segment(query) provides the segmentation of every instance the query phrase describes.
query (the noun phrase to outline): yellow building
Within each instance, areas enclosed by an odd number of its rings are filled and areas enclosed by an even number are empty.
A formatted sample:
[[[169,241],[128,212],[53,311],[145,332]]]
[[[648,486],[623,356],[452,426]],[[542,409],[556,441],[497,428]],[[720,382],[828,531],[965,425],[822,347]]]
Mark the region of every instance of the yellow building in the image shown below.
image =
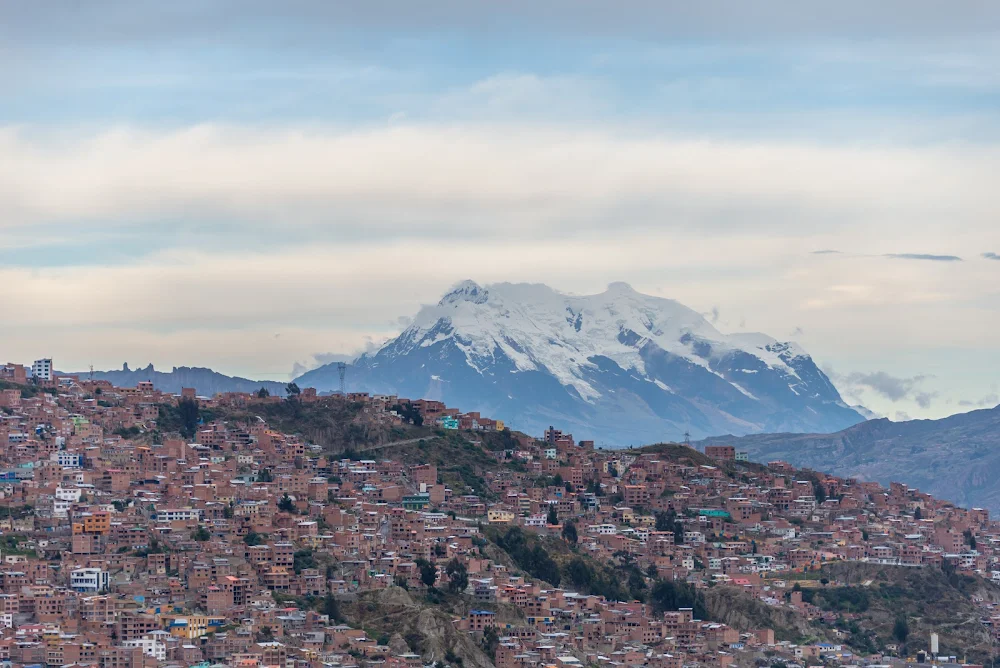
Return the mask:
[[[509,524],[514,521],[515,516],[513,512],[501,510],[488,510],[487,516],[490,524]]]
[[[219,616],[173,614],[175,615],[161,615],[160,620],[166,630],[174,637],[188,639],[194,639],[204,636],[209,632],[223,625],[225,618]]]

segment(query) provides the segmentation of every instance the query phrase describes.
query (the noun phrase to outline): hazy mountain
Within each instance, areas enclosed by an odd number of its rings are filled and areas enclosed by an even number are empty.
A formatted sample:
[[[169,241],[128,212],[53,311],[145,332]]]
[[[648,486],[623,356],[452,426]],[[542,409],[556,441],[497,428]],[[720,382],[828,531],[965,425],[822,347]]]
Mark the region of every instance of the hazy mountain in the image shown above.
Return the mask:
[[[1000,407],[950,416],[939,420],[919,420],[892,422],[885,418],[862,423],[833,434],[767,434],[739,437],[718,437],[707,439],[697,445],[730,444],[749,452],[752,460],[765,461],[783,459],[794,465],[884,483],[898,481],[962,505],[1000,510],[1000,487],[995,483],[1000,475]]]
[[[272,381],[257,381],[244,378],[227,376],[207,368],[191,367],[173,367],[170,372],[156,371],[151,363],[147,367],[132,370],[125,363],[121,370],[92,372],[95,380],[106,380],[119,387],[135,387],[139,381],[152,381],[156,389],[171,393],[180,393],[182,387],[194,387],[199,395],[209,397],[220,392],[255,392],[262,387],[266,388],[271,394],[284,396],[286,384]],[[90,371],[77,373],[82,379],[89,377]]]
[[[845,404],[831,382],[799,346],[760,334],[723,335],[700,314],[675,301],[641,294],[624,283],[614,283],[601,295],[567,296],[542,285],[504,283],[483,287],[467,280],[445,295],[438,304],[421,309],[411,326],[376,352],[360,356],[347,370],[348,390],[395,393],[412,398],[430,398],[504,420],[516,428],[537,434],[550,424],[611,445],[680,439],[686,430],[693,435],[787,431],[834,431],[859,422],[864,418]],[[297,384],[329,392],[340,387],[335,363],[302,374]]]

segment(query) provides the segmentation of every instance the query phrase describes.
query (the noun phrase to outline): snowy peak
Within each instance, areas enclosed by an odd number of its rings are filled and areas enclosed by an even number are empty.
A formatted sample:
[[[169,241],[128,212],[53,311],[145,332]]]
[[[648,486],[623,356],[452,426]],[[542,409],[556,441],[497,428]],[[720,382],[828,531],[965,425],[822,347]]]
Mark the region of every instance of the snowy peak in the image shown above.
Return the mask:
[[[388,342],[379,355],[398,356],[415,347],[431,347],[449,340],[463,353],[467,364],[481,374],[500,358],[510,363],[514,371],[546,371],[590,403],[603,396],[591,379],[600,359],[608,359],[622,369],[655,383],[656,379],[648,371],[646,358],[652,350],[663,351],[723,378],[739,393],[752,397],[739,375],[732,380],[718,368],[728,356],[742,352],[786,377],[793,392],[800,379],[793,361],[805,353],[795,343],[781,342],[762,334],[724,335],[699,313],[673,300],[641,294],[624,282],[613,283],[601,294],[582,296],[561,294],[544,285],[501,283],[484,287],[470,280],[457,284],[434,306],[424,307],[412,325],[397,340]]]
[[[489,293],[476,283],[470,280],[465,280],[453,287],[438,303],[439,307],[466,301],[478,304],[485,303],[489,297]]]
[[[843,402],[837,390],[801,347],[763,334],[723,334],[696,311],[676,301],[638,292],[626,283],[611,283],[604,292],[590,295],[565,295],[543,284],[503,283],[484,285],[465,280],[448,291],[436,304],[423,307],[406,330],[374,353],[359,357],[348,372],[349,388],[442,400],[467,410],[478,410],[535,434],[556,422],[583,435],[620,443],[681,438],[686,431],[698,436],[725,433],[743,434],[764,431],[836,431],[863,419]],[[302,382],[322,390],[333,389],[340,385],[336,368],[320,368],[302,376]]]

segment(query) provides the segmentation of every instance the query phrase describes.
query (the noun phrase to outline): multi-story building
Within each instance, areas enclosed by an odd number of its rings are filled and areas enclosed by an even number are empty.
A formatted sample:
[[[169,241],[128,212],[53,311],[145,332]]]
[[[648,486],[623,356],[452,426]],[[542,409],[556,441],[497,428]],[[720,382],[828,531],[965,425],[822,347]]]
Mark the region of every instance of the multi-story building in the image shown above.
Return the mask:
[[[34,361],[31,367],[31,376],[39,380],[46,381],[51,381],[53,378],[52,358],[45,358]]]
[[[94,593],[108,590],[110,583],[110,572],[97,568],[81,568],[71,571],[70,576],[70,587],[74,590],[80,592],[90,592]]]

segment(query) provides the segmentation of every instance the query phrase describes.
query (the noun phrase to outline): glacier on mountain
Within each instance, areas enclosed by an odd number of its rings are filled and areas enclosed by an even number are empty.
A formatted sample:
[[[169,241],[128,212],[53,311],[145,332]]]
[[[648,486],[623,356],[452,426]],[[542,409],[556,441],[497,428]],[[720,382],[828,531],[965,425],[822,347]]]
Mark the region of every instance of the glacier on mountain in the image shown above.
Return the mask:
[[[579,436],[615,443],[675,439],[688,432],[697,436],[765,431],[820,431],[841,429],[864,419],[844,403],[835,387],[800,346],[757,333],[723,334],[699,313],[673,300],[641,294],[624,283],[613,283],[601,294],[578,296],[560,293],[545,285],[502,283],[484,286],[465,280],[443,296],[437,304],[423,307],[407,329],[376,351],[357,358],[348,370],[349,389],[396,393],[414,398],[438,398],[466,410],[477,410],[534,433],[551,423],[576,430]],[[303,375],[298,382],[325,390],[335,389],[333,369],[322,367]]]

